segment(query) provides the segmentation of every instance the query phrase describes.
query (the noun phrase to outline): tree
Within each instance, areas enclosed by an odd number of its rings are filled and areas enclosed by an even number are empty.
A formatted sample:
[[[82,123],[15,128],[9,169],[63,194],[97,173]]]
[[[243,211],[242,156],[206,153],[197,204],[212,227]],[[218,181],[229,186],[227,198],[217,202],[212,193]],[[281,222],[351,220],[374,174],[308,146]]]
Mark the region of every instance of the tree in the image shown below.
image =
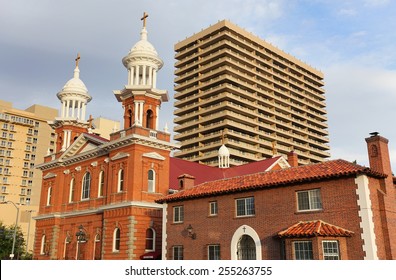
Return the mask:
[[[13,239],[14,233],[15,225],[5,226],[1,220],[0,222],[0,259],[9,259],[9,255],[11,254],[12,250]],[[31,258],[26,253],[26,245],[22,231],[19,225],[17,228],[15,241],[14,254],[14,259],[22,259]]]

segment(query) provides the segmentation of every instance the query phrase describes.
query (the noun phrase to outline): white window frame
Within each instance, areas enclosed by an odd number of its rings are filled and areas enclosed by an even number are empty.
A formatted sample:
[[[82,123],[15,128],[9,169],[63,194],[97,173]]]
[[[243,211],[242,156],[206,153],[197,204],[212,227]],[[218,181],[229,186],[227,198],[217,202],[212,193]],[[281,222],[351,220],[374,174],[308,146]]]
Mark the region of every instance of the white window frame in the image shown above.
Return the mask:
[[[182,260],[184,259],[183,252],[184,254],[183,250],[183,246],[181,245],[176,245],[172,247],[172,254],[173,260]]]
[[[208,260],[220,260],[220,245],[218,244],[211,244],[207,246],[208,252]],[[212,254],[215,257],[213,258],[212,259]],[[211,249],[213,250],[211,255]]]
[[[73,202],[74,195],[75,189],[75,180],[73,177],[70,182],[69,189],[69,203]]]
[[[44,234],[41,239],[40,252],[41,255],[45,255],[45,249],[46,235]]]
[[[147,228],[146,231],[146,238],[145,236],[146,244],[145,251],[147,252],[151,252],[155,251],[156,245],[155,247],[156,237],[156,231],[152,228]],[[152,238],[147,237],[147,231],[149,231],[149,229],[152,233]],[[147,248],[147,241],[150,241],[152,244],[152,248]]]
[[[235,213],[236,217],[244,217],[255,216],[255,201],[254,196],[252,196],[248,197],[235,199]],[[239,202],[243,202],[243,213],[239,213],[238,215],[238,204]],[[248,206],[250,205],[253,205],[253,207]]]
[[[296,192],[297,207],[297,211],[299,212],[312,211],[322,210],[323,206],[321,196],[321,192],[319,188],[318,189],[314,189],[299,191]],[[301,207],[299,195],[303,195],[301,194],[307,194],[308,196],[308,209],[302,209]],[[319,204],[319,206],[316,205]]]
[[[173,223],[183,223],[184,221],[184,207],[183,205],[173,206]]]
[[[150,171],[149,169],[147,174],[148,184],[148,192],[153,193],[155,192],[156,177],[156,173],[154,169],[150,169]],[[150,178],[150,175],[152,175],[152,178]]]
[[[313,242],[309,240],[297,240],[292,242],[293,250],[293,258],[296,260],[312,260],[314,259],[313,254]],[[298,250],[303,252],[302,253],[305,257],[305,251],[309,252],[308,254],[313,258],[297,258],[297,250],[296,245],[299,244],[305,244],[309,247],[310,246],[309,250]]]
[[[114,229],[113,236],[113,246],[112,251],[115,252],[119,252],[121,243],[120,245],[121,234],[120,230],[118,227]],[[117,233],[119,233],[119,235],[117,238]],[[118,244],[118,249],[117,246],[117,242]]]
[[[124,170],[121,168],[120,170],[119,168],[118,175],[117,188],[117,192],[122,192],[124,190],[124,186],[125,174]]]
[[[337,240],[324,240],[322,241],[323,259],[326,260],[340,260],[340,256],[339,243]],[[330,244],[334,245],[335,243],[335,247],[330,248],[325,245],[326,244]]]
[[[47,191],[47,198],[46,205],[49,206],[51,205],[52,189],[52,186],[50,186]]]
[[[82,183],[81,200],[88,200],[90,198],[91,184],[92,177],[90,172],[86,172],[83,177]],[[85,177],[89,175],[89,180]]]
[[[104,170],[100,171],[99,175],[98,179],[99,177],[98,188],[98,197],[103,197],[104,180],[104,171],[102,171]]]
[[[218,202],[216,201],[212,201],[210,202],[209,203],[209,216],[217,216],[218,214]]]

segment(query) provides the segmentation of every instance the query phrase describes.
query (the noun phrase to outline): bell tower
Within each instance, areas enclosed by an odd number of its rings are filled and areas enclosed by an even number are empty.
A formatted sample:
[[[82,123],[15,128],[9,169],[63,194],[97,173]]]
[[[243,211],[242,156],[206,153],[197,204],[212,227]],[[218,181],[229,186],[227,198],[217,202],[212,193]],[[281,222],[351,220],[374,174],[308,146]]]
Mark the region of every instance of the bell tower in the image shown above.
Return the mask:
[[[162,102],[168,101],[168,94],[166,90],[156,89],[157,73],[163,66],[163,62],[154,47],[148,40],[146,25],[148,14],[144,13],[142,18],[143,26],[140,33],[140,40],[131,48],[129,52],[122,60],[123,64],[126,68],[128,73],[128,82],[122,90],[115,90],[114,93],[118,101],[122,103],[124,111],[124,129],[135,127],[141,127],[150,129],[156,131],[158,130],[159,110]]]
[[[90,122],[86,120],[86,109],[88,102],[90,102],[92,98],[89,94],[85,85],[79,76],[80,74],[79,65],[80,55],[78,54],[75,60],[75,66],[73,78],[69,80],[57,94],[57,96],[61,103],[61,111],[60,116],[55,118],[56,119],[48,124],[54,129],[57,136],[56,152],[61,152],[66,150],[81,133],[89,132]]]

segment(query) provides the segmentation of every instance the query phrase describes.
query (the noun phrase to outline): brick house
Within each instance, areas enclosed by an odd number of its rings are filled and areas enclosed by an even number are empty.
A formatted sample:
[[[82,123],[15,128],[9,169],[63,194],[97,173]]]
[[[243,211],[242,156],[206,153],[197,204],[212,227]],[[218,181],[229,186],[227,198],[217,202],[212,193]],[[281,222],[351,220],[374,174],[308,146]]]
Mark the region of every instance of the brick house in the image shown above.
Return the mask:
[[[169,153],[176,146],[170,143],[170,133],[158,130],[159,109],[162,102],[168,101],[168,92],[156,88],[157,71],[162,67],[163,63],[154,48],[147,40],[147,31],[144,25],[141,32],[141,40],[137,42],[123,59],[123,63],[128,71],[128,84],[121,90],[114,91],[115,96],[122,105],[124,113],[124,129],[111,134],[109,140],[92,133],[90,120],[85,119],[86,105],[91,99],[87,89],[79,77],[78,55],[74,75],[57,95],[61,102],[61,115],[51,122],[57,136],[57,147],[55,152],[45,157],[44,162],[37,167],[43,171],[43,180],[39,213],[36,219],[35,245],[33,254],[35,259],[121,259],[158,258],[161,254],[162,228],[162,206],[153,201],[168,194],[169,166]]]
[[[164,224],[166,228],[163,245],[163,259],[355,259],[396,259],[396,198],[387,145],[388,140],[377,134],[366,139],[370,164],[370,168],[361,166],[342,160],[333,160],[321,163],[302,166],[289,165],[292,167],[198,183],[191,182],[175,193],[156,201],[164,204]],[[186,174],[183,177],[194,180],[193,176]],[[295,162],[295,155],[288,159]]]

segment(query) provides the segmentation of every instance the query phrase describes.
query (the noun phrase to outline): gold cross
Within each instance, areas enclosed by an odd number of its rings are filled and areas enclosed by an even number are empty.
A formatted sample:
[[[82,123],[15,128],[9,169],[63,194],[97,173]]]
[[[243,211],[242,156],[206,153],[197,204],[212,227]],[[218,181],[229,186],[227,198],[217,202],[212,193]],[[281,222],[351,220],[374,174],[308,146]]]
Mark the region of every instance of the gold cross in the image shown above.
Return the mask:
[[[146,19],[148,16],[149,15],[145,12],[144,11],[143,17],[140,19],[143,20],[143,26],[145,29],[146,25]]]
[[[75,58],[76,63],[76,67],[78,67],[79,62],[80,58],[81,58],[79,53],[78,52],[76,59]]]

